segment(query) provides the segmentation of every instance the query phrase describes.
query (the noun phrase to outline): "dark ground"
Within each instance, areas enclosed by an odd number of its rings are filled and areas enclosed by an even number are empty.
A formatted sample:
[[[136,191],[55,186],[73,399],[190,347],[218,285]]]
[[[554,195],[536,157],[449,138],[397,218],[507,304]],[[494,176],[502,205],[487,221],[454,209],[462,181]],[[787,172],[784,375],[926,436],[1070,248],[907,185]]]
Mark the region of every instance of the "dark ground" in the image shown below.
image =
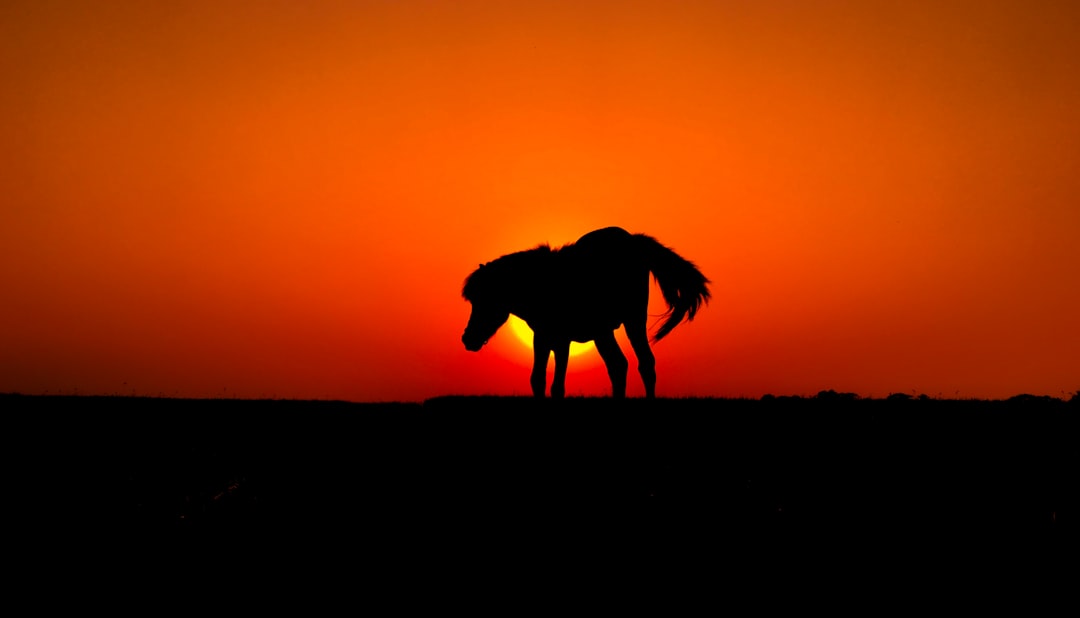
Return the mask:
[[[8,516],[59,525],[91,522],[146,527],[195,528],[216,524],[273,525],[283,530],[361,526],[372,518],[384,525],[477,529],[480,521],[527,522],[618,517],[654,538],[735,538],[746,532],[902,539],[932,534],[1053,534],[1075,527],[1080,468],[1077,464],[1077,401],[1023,396],[1001,401],[910,399],[868,400],[831,393],[812,398],[626,400],[572,398],[559,403],[496,397],[446,397],[419,404],[360,404],[321,401],[134,398],[0,395],[0,415],[8,461]]]

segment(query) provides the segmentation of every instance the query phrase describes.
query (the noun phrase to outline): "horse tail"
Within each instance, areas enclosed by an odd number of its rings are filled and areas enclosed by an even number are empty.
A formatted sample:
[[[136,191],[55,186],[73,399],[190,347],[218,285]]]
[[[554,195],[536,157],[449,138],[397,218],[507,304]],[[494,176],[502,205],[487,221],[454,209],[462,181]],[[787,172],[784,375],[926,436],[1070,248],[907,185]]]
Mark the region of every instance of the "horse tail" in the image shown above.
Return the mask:
[[[661,316],[666,318],[652,338],[653,342],[659,341],[685,319],[691,322],[700,308],[709,302],[711,295],[708,287],[709,281],[694,263],[684,258],[652,237],[644,234],[635,234],[635,241],[645,258],[645,262],[656,281],[669,310]]]

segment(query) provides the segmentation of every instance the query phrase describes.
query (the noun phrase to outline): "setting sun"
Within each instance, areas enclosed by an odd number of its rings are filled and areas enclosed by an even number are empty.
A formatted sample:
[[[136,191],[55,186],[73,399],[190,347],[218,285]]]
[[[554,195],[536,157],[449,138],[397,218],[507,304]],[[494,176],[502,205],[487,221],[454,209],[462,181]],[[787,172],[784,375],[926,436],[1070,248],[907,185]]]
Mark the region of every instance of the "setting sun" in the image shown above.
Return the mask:
[[[511,315],[507,324],[517,338],[531,353],[533,344],[533,332],[526,322],[516,316]],[[575,357],[587,352],[595,352],[595,344],[592,342],[582,343],[572,342],[570,346],[570,356]]]

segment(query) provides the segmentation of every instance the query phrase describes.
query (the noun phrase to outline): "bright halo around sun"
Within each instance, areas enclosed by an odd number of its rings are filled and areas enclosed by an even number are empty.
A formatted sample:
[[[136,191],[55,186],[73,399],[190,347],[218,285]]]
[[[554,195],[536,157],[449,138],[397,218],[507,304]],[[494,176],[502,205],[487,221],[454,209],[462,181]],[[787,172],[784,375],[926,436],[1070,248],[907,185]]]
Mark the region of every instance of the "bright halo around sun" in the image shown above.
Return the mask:
[[[533,333],[530,327],[521,319],[514,315],[510,315],[508,324],[514,334],[527,348],[532,349],[533,339]],[[571,342],[569,353],[571,357],[587,352],[595,350],[595,346],[594,342],[581,343]]]

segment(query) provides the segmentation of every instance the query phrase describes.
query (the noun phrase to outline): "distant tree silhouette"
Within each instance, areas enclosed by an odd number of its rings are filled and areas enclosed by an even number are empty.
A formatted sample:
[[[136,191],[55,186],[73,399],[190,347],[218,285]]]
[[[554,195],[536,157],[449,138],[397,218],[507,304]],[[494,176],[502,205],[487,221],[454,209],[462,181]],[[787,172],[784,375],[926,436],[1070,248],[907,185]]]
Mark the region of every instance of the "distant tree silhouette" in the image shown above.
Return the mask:
[[[513,313],[527,323],[533,331],[534,362],[530,382],[534,397],[545,397],[548,357],[554,352],[555,370],[550,394],[554,398],[564,397],[570,343],[594,341],[608,371],[614,398],[625,397],[628,363],[613,334],[622,325],[638,361],[638,370],[648,398],[655,397],[655,361],[647,331],[650,273],[655,278],[668,309],[651,342],[660,341],[684,320],[693,320],[698,310],[710,300],[709,281],[695,265],[647,234],[632,234],[615,226],[587,233],[575,242],[553,250],[548,244],[503,256],[480,266],[465,279],[461,295],[473,306],[462,340],[467,350],[478,352]]]
[[[1014,404],[1025,404],[1029,405],[1042,403],[1043,404],[1051,402],[1060,401],[1059,399],[1046,395],[1039,396],[1027,393],[1023,393],[1010,397],[1007,401]]]
[[[832,389],[820,391],[817,395],[816,398],[820,400],[829,401],[854,401],[859,399],[859,395],[855,393],[839,393]]]

